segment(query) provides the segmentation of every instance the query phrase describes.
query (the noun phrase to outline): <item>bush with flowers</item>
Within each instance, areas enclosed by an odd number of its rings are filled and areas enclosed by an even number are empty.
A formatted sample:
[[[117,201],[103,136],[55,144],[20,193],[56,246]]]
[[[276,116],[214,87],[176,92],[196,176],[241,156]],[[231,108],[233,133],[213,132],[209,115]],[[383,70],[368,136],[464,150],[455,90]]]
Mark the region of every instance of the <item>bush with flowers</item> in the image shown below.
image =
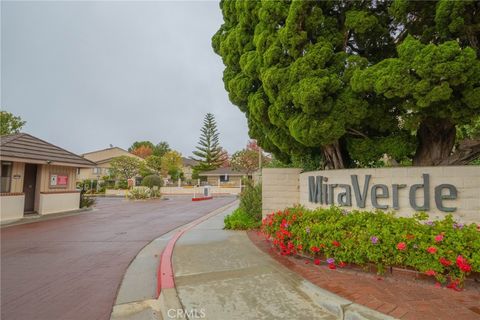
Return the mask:
[[[428,215],[424,213],[418,213],[413,217],[396,217],[394,213],[379,211],[354,211],[348,212],[337,207],[325,209],[308,210],[302,207],[294,207],[268,215],[262,222],[262,232],[279,248],[282,255],[299,254],[306,254],[314,258],[315,264],[319,264],[323,258],[331,269],[344,266],[349,263],[359,265],[375,264],[379,273],[383,273],[386,267],[390,266],[411,268],[435,278],[441,283],[446,283],[448,287],[455,289],[462,287],[465,277],[471,272],[480,272],[480,227],[475,224],[461,224],[454,221],[450,214],[441,221],[427,221]]]

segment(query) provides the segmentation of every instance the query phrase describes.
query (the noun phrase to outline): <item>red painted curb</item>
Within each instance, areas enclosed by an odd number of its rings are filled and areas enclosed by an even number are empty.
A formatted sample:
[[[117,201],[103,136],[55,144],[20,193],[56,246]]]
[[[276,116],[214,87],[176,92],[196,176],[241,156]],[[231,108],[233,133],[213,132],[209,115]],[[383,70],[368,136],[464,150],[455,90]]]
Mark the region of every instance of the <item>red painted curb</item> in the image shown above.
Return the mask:
[[[162,289],[175,288],[173,269],[171,261],[174,246],[179,237],[188,229],[184,229],[177,232],[167,244],[160,257],[159,264],[157,270],[157,289],[156,293],[158,298]]]
[[[157,286],[156,295],[158,299],[162,289],[168,289],[175,288],[174,275],[172,263],[172,258],[173,250],[177,240],[187,231],[188,231],[199,224],[209,219],[211,217],[208,213],[206,216],[202,217],[195,221],[185,228],[178,231],[169,241],[160,256],[160,260],[157,269]],[[223,208],[225,209],[231,205],[231,204]]]
[[[192,201],[200,201],[213,199],[213,197],[211,196],[207,197],[198,197],[192,198]]]

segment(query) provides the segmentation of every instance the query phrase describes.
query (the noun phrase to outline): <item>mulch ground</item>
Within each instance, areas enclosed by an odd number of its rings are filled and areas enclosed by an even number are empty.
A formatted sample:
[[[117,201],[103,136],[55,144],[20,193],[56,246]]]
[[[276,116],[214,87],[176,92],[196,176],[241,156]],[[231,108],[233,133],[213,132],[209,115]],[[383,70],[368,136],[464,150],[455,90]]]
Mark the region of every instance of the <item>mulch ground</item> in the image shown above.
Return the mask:
[[[331,270],[324,263],[318,266],[311,262],[305,263],[306,259],[293,256],[282,256],[278,252],[264,236],[256,231],[249,231],[248,235],[250,239],[256,246],[286,267],[318,286],[354,302],[399,319],[420,319],[424,320],[431,319],[480,319],[480,285],[476,284],[468,286],[462,291],[458,292],[451,289],[435,286],[431,283],[409,279],[398,279],[391,277],[382,277],[369,273],[346,268]]]

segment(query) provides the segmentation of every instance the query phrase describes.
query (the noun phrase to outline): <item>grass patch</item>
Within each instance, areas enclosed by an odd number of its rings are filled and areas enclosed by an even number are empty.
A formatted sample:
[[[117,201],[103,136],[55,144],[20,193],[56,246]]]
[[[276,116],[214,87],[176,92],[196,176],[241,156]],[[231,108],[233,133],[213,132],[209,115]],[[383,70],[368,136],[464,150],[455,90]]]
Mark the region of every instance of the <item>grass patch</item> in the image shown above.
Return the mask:
[[[231,214],[226,216],[224,220],[225,229],[240,230],[244,230],[255,229],[259,228],[261,224],[261,221],[256,220],[245,212],[243,209],[238,208],[231,213]]]

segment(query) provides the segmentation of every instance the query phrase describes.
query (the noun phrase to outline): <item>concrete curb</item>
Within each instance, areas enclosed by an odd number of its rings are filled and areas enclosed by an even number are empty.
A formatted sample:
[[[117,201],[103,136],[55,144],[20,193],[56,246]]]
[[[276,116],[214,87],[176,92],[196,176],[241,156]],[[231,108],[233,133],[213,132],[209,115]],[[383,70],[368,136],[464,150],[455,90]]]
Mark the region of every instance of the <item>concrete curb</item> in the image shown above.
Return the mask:
[[[55,213],[43,215],[35,215],[31,217],[24,217],[20,219],[11,221],[5,221],[7,222],[0,223],[0,227],[3,228],[20,225],[33,223],[51,220],[65,217],[78,215],[87,212],[94,211],[94,207],[89,207],[87,208],[83,208],[66,211]]]
[[[232,202],[180,227],[175,228],[155,239],[145,246],[144,249],[156,241],[159,241],[168,234],[171,233],[170,238],[164,248],[163,251],[159,252],[160,260],[156,268],[157,278],[157,286],[156,295],[157,299],[148,299],[140,301],[136,301],[126,302],[114,305],[110,317],[111,320],[147,320],[169,319],[173,317],[167,313],[173,309],[175,312],[175,319],[181,319],[183,307],[177,293],[174,282],[174,275],[172,265],[172,260],[173,250],[175,243],[184,233],[197,225],[222,212],[233,206],[238,206],[238,199]],[[141,250],[130,264],[131,266],[142,252]],[[121,288],[125,279],[123,279],[119,287]],[[188,319],[185,315],[184,319]],[[169,250],[166,249],[169,245]]]
[[[234,202],[215,210],[208,214],[188,224],[178,231],[170,240],[166,246],[160,257],[160,261],[157,273],[158,277],[157,290],[157,295],[160,296],[161,291],[165,289],[175,289],[174,275],[172,263],[172,259],[173,251],[175,245],[178,239],[186,232],[190,230],[194,227],[216,215],[217,215],[231,207],[238,205],[238,201],[234,201]]]
[[[302,290],[304,292],[318,305],[339,319],[344,320],[391,320],[396,319],[392,317],[366,307],[362,306],[335,294],[329,291],[319,287],[312,283],[306,280],[303,285]]]

